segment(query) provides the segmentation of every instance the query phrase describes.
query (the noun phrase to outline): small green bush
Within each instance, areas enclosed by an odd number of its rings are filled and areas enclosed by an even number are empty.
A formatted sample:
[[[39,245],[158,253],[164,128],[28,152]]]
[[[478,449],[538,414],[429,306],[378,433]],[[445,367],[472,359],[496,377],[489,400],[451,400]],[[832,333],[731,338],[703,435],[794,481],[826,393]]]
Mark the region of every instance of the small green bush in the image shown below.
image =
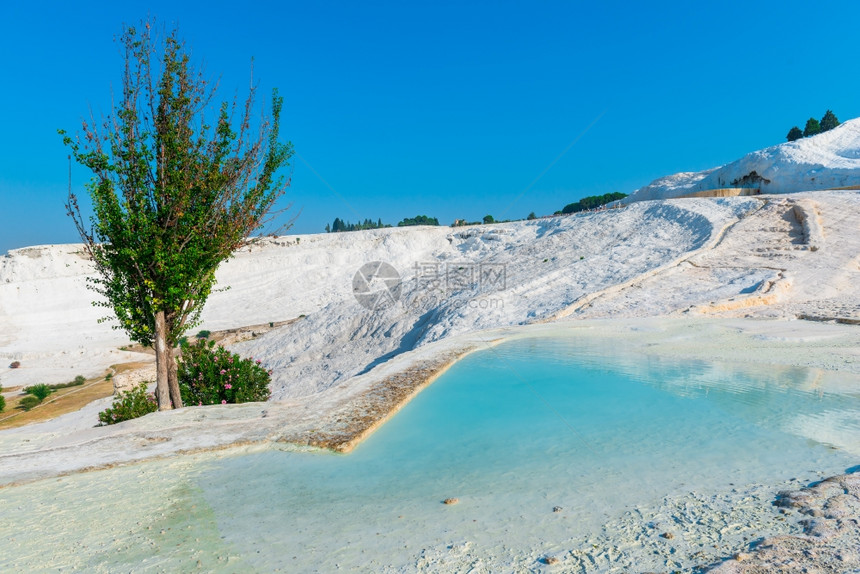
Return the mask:
[[[83,385],[86,381],[85,377],[78,375],[72,382],[48,385],[45,385],[52,391],[79,386]]]
[[[265,401],[270,397],[269,383],[271,373],[261,366],[261,362],[243,358],[220,347],[216,347],[215,343],[201,340],[192,345],[185,344],[182,348],[182,354],[178,362],[178,381],[183,402],[188,406]]]
[[[105,380],[107,381],[111,381],[113,377],[113,373],[112,372],[108,372],[105,376]]]
[[[98,417],[102,425],[109,425],[140,417],[156,411],[158,407],[156,399],[152,393],[147,393],[146,387],[146,383],[142,383],[135,388],[120,393],[114,401],[111,407],[99,413]]]
[[[26,411],[30,410],[42,402],[38,397],[31,395],[27,395],[19,401],[18,407]]]
[[[24,388],[23,391],[39,399],[39,403],[49,396],[53,391],[49,385],[43,384],[36,385],[30,386]]]
[[[6,405],[6,401],[4,396],[0,395],[0,413],[2,413],[5,409]]]
[[[208,339],[211,334],[211,331],[207,330],[202,330],[197,333],[196,337],[199,339]]]

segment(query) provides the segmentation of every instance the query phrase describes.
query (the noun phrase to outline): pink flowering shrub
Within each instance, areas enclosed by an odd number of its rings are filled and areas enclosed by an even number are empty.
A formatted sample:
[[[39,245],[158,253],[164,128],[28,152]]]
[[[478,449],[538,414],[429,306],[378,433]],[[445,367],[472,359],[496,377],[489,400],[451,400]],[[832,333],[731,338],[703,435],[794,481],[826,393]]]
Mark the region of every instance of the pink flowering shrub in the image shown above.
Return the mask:
[[[99,413],[98,417],[102,425],[110,425],[142,416],[157,411],[157,401],[152,393],[147,393],[146,387],[146,383],[142,383],[138,386],[128,391],[121,392],[114,401],[111,407]]]
[[[268,400],[271,394],[269,389],[270,373],[260,365],[260,361],[242,358],[221,347],[217,347],[213,341],[200,340],[193,344],[185,343],[181,347],[182,355],[178,362],[178,380],[183,403],[188,406],[251,402]]]

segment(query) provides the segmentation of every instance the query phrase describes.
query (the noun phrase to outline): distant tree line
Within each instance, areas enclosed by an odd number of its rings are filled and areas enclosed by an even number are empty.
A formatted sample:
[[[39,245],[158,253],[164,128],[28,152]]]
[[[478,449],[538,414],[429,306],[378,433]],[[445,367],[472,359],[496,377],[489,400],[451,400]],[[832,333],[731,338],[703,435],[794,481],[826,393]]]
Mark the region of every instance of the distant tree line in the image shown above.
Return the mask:
[[[591,196],[585,197],[578,201],[567,205],[561,210],[561,214],[569,214],[594,209],[615,201],[625,198],[627,194],[617,192],[613,192],[597,196]]]
[[[820,122],[814,118],[809,118],[806,123],[804,130],[801,131],[799,127],[795,126],[791,128],[786,137],[787,141],[795,141],[804,137],[808,137],[831,130],[840,124],[839,120],[831,110],[827,110]]]
[[[366,219],[357,223],[353,223],[336,218],[335,218],[332,224],[327,224],[325,230],[327,233],[353,231],[368,229],[374,229],[392,227],[391,225],[383,224],[381,218],[376,222],[369,219]]]
[[[384,224],[380,217],[375,223],[373,220],[367,219],[355,223],[335,218],[332,224],[326,224],[325,229],[326,233],[357,231],[360,230],[386,228],[392,228],[391,224]],[[438,218],[422,215],[418,215],[413,218],[405,218],[396,225],[399,227],[425,225],[439,226]]]
[[[450,225],[453,227],[469,226],[485,224],[502,223],[507,223],[512,221],[511,219],[497,220],[490,214],[483,216],[482,221],[470,221],[463,219],[457,219]],[[528,217],[529,220],[538,218],[532,211]]]
[[[439,224],[438,219],[434,217],[429,217],[425,215],[418,215],[413,218],[405,218],[396,225],[399,227],[412,226],[425,225],[438,226]]]

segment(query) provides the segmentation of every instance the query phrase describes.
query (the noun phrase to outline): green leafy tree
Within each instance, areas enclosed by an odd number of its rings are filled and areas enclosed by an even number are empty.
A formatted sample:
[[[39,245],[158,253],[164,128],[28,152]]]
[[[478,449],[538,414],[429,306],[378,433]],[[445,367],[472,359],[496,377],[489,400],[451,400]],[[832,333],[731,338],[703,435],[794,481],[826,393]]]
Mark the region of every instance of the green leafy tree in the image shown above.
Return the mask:
[[[146,383],[140,383],[137,387],[121,392],[114,400],[111,407],[106,409],[98,414],[101,425],[110,425],[140,417],[158,410],[157,402],[154,396],[147,392],[147,387]]]
[[[491,224],[495,221],[493,216],[488,214],[483,217],[483,223],[486,224]]]
[[[803,132],[803,137],[809,137],[815,135],[821,132],[821,127],[818,121],[814,118],[809,118],[806,123],[805,128]]]
[[[21,409],[25,411],[29,411],[39,405],[42,401],[38,397],[31,395],[27,395],[20,399],[18,403],[17,408]]]
[[[827,110],[820,122],[820,128],[821,132],[829,131],[841,124],[835,115],[831,110]]]
[[[533,220],[537,218],[535,212],[530,212],[528,216],[527,215],[527,220]]]
[[[156,394],[159,410],[182,406],[173,349],[184,332],[196,325],[201,311],[213,287],[218,266],[252,238],[290,182],[276,175],[292,156],[292,145],[278,142],[282,97],[273,92],[271,117],[252,122],[255,91],[253,86],[243,105],[234,100],[213,108],[215,90],[190,61],[189,54],[174,29],[160,41],[152,34],[152,25],[146,22],[141,29],[125,27],[119,41],[125,55],[121,95],[100,129],[95,122],[84,122],[81,134],[74,138],[60,132],[76,160],[95,174],[87,187],[92,204],[91,229],[87,226],[76,196],[70,192],[67,207],[98,273],[90,286],[106,298],[102,305],[113,310],[119,325],[133,341],[155,348],[157,372]]]
[[[786,137],[787,141],[791,142],[800,139],[804,137],[803,131],[798,127],[794,125],[788,133]]]
[[[48,396],[54,391],[48,385],[44,384],[38,384],[36,385],[30,386],[23,388],[24,392],[29,394],[38,398],[41,403]]]

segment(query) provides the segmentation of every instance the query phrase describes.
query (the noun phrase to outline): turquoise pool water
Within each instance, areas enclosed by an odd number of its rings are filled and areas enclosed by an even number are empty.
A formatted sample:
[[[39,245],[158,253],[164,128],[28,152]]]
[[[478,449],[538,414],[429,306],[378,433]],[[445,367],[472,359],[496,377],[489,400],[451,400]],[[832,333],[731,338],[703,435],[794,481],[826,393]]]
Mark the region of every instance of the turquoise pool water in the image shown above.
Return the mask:
[[[799,368],[759,367],[661,359],[628,353],[622,348],[584,347],[582,339],[553,338],[512,341],[464,358],[350,455],[275,450],[229,457],[204,456],[158,462],[47,481],[0,491],[4,517],[0,532],[0,569],[73,568],[107,571],[213,569],[223,571],[526,571],[543,569],[542,557],[559,556],[559,567],[580,571],[623,571],[631,566],[687,568],[715,559],[753,537],[777,515],[768,503],[776,490],[845,471],[860,459],[860,381]],[[151,496],[162,487],[169,493],[162,501]],[[675,533],[671,543],[658,535],[667,531]],[[26,534],[28,527],[42,534],[35,540]],[[442,500],[457,497],[457,505],[443,505]]]

